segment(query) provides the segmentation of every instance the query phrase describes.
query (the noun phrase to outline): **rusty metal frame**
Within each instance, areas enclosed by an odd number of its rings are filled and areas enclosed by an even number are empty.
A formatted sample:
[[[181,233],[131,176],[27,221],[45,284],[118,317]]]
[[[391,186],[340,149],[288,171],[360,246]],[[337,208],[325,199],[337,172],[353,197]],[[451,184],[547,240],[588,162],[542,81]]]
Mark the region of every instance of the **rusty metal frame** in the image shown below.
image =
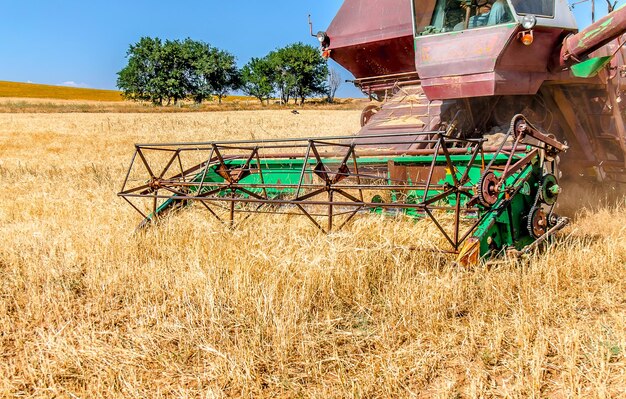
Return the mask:
[[[430,219],[450,246],[452,252],[458,252],[465,241],[480,222],[479,211],[475,204],[476,188],[469,181],[470,170],[478,167],[483,174],[493,166],[484,166],[484,157],[488,153],[498,156],[510,156],[505,169],[518,170],[530,163],[536,152],[518,148],[519,139],[513,147],[504,143],[497,148],[485,148],[485,139],[463,139],[447,136],[444,132],[374,134],[364,139],[354,136],[335,136],[312,139],[257,140],[199,143],[137,144],[121,190],[119,194],[145,218],[143,224],[158,220],[159,209],[169,203],[200,202],[212,216],[234,228],[237,214],[247,214],[245,220],[253,213],[274,213],[304,216],[323,233],[342,229],[360,212],[378,210],[391,213],[412,210]],[[393,180],[389,173],[387,162],[390,156],[396,159],[419,155],[431,155],[433,160],[419,166],[428,168],[427,176],[423,181]],[[364,192],[369,190],[384,193],[386,199],[406,189],[423,191],[423,197],[412,202],[399,198],[378,202],[364,200]],[[271,162],[297,165],[300,160],[303,166],[287,171],[280,169],[280,173],[292,173],[294,177],[290,182],[268,181],[272,174]],[[146,152],[157,152],[170,155],[161,171],[147,161]],[[207,154],[204,162],[185,168],[185,153]],[[434,181],[435,168],[447,168],[451,182]],[[454,223],[451,231],[445,228],[439,216],[441,212],[453,215]],[[150,215],[131,201],[145,198],[151,201]],[[392,148],[400,143],[411,144],[411,149],[399,151]],[[209,172],[221,176],[222,181],[207,181]],[[258,175],[258,180],[254,183],[241,181],[252,175]],[[220,216],[217,209],[227,213],[227,221]],[[142,172],[144,177],[137,180],[130,177]],[[464,163],[453,156],[466,155]],[[278,191],[283,195],[269,195],[271,190]],[[471,226],[465,230],[463,226],[465,222]],[[262,209],[277,206],[282,209]],[[418,149],[426,145],[431,149]],[[326,218],[326,227],[321,223]],[[525,133],[535,136],[532,131]]]

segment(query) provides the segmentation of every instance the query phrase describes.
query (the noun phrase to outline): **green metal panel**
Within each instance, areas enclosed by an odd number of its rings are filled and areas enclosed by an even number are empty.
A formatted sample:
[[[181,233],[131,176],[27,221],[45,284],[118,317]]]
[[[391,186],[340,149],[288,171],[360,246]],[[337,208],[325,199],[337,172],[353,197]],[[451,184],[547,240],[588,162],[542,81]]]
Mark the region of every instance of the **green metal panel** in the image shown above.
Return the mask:
[[[487,207],[479,204],[475,205],[477,212],[465,214],[464,220],[478,224],[471,236],[479,242],[480,256],[487,256],[503,248],[512,247],[520,249],[534,241],[527,228],[527,216],[534,206],[543,173],[542,166],[537,162],[533,162],[507,179],[505,185],[508,189],[507,194],[502,192],[493,206]],[[485,164],[493,161],[494,166],[507,164],[508,156],[504,154],[487,154],[474,158],[473,165],[468,165],[473,158],[471,154],[451,155],[449,158],[453,167],[451,171],[444,155],[376,157],[358,158],[358,168],[376,167],[385,171],[389,162],[402,166],[431,166],[446,167],[446,178],[431,182],[435,187],[454,183],[453,172],[459,180],[470,167],[464,187],[474,189],[480,182]],[[261,194],[263,190],[254,185],[298,186],[301,178],[305,184],[314,182],[317,178],[311,170],[318,163],[314,158],[304,159],[276,159],[260,159],[261,174],[256,161],[250,164],[251,174],[241,179],[238,183],[254,193]],[[406,189],[391,191],[392,201],[405,204],[419,204],[426,198],[430,198],[442,194],[443,190],[431,188],[427,194],[424,189],[424,182],[414,182],[407,180]],[[203,170],[196,174],[194,181],[199,185],[190,187],[191,191],[206,193],[217,187],[211,183],[225,183],[224,178],[217,173],[218,165],[211,165],[206,172]],[[396,215],[400,212],[417,220],[425,217],[425,212],[417,208],[408,208],[392,212],[377,208],[370,211],[383,214],[391,213]],[[270,188],[266,186],[265,190],[269,198],[276,198],[295,194],[296,188],[290,187]],[[451,207],[456,206],[456,194],[445,196],[436,205]],[[229,168],[235,169],[245,167],[247,161],[240,159],[223,162]],[[170,199],[157,208],[157,214],[164,211],[177,203],[176,199]],[[342,159],[324,159],[324,165],[329,168],[338,167]],[[468,205],[469,197],[461,196],[461,206]],[[242,191],[235,191],[236,196],[245,198],[250,196]],[[386,184],[394,185],[388,170]],[[379,202],[377,197],[365,199],[374,203]],[[234,194],[227,191],[219,195],[226,196]],[[417,189],[411,190],[413,183]]]
[[[581,78],[590,78],[595,76],[605,67],[610,63],[613,57],[611,56],[605,56],[603,57],[596,57],[579,63],[571,66],[571,70],[574,76]]]

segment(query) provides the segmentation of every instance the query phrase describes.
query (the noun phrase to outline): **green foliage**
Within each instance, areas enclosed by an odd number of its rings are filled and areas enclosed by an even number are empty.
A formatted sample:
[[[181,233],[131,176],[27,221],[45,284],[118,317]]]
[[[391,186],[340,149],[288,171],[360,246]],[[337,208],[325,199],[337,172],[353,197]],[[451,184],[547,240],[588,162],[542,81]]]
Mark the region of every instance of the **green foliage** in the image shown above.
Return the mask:
[[[168,100],[168,105],[172,100],[175,104],[181,99],[185,99],[190,85],[187,79],[188,73],[189,61],[185,56],[182,44],[178,41],[166,41],[160,51],[160,66],[159,73],[156,77],[156,86],[158,91]]]
[[[321,55],[318,49],[310,45],[305,45],[301,43],[297,43],[283,49],[289,54],[288,61],[292,72],[296,77],[296,84],[293,95],[299,99],[302,105],[307,97],[318,94],[325,94],[327,90],[326,85],[326,81],[328,74],[328,67],[326,61]]]
[[[260,102],[269,101],[274,91],[272,79],[272,67],[266,56],[265,58],[252,58],[250,62],[243,67],[241,71],[241,88],[243,92],[260,100]]]
[[[325,94],[327,91],[326,82],[328,74],[328,67],[326,61],[321,55],[318,49],[310,45],[306,45],[302,43],[295,43],[270,53],[267,57],[272,68],[272,80],[275,88],[281,97],[282,103],[287,103],[291,97],[299,99],[301,104],[309,97],[316,94]]]
[[[228,92],[239,89],[263,102],[268,101],[276,92],[285,105],[293,98],[302,105],[306,99],[314,95],[327,95],[329,88],[326,81],[329,74],[328,66],[317,48],[301,43],[296,43],[273,51],[263,58],[254,58],[239,72],[235,57],[229,52],[215,48],[206,43],[189,39],[182,41],[177,40],[164,42],[157,38],[144,37],[137,43],[130,46],[127,53],[128,63],[118,74],[117,86],[122,90],[126,98],[137,100],[151,101],[158,105],[176,103],[183,99],[192,99],[198,103],[216,96],[220,103]]]
[[[291,67],[290,64],[289,54],[283,49],[279,49],[270,53],[266,56],[267,61],[270,67],[270,77],[273,86],[283,104],[287,104],[294,92],[294,90],[297,84],[297,77]]]
[[[158,87],[157,78],[162,68],[160,58],[163,45],[160,39],[156,38],[143,37],[138,43],[131,45],[127,53],[128,62],[127,66],[118,73],[117,85],[123,92],[127,98],[137,100],[149,100],[155,103],[162,103],[163,96]]]
[[[202,101],[212,99],[213,89],[210,81],[207,77],[212,73],[215,67],[210,60],[210,56],[212,49],[207,43],[193,41],[188,39],[183,44],[184,52],[188,60],[191,73],[188,74],[187,81],[190,97],[197,103],[202,103]]]
[[[302,104],[309,96],[327,93],[327,85],[328,67],[326,62],[317,48],[301,43],[296,43],[271,52],[265,57],[261,59],[254,59],[242,70],[243,91],[263,101],[269,98],[273,93],[277,94],[283,104],[287,104],[292,97]]]
[[[213,47],[206,43],[189,39],[182,41],[176,40],[163,42],[157,38],[143,37],[138,43],[131,45],[127,53],[128,65],[118,73],[117,85],[123,92],[126,97],[131,99],[151,101],[155,104],[162,105],[164,101],[176,103],[180,100],[190,98],[199,103],[215,95],[221,100],[231,90],[237,89],[240,81],[235,57],[227,52]]]
[[[205,76],[210,83],[212,88],[213,94],[217,96],[221,104],[222,99],[229,91],[240,88],[241,80],[240,72],[237,66],[235,56],[228,52],[214,48],[212,48],[209,57],[209,65],[213,66],[212,72]]]

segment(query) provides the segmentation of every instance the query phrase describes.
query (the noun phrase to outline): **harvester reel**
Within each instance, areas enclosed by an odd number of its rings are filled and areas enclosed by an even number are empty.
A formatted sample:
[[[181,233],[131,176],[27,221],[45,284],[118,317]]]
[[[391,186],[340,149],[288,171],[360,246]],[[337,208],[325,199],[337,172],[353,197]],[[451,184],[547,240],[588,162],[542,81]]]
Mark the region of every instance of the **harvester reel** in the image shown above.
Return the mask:
[[[366,141],[347,136],[222,142],[153,144],[137,145],[120,195],[145,217],[145,224],[193,201],[202,205],[211,215],[230,228],[236,226],[236,216],[244,214],[243,221],[254,213],[271,213],[304,216],[323,233],[340,230],[357,215],[368,211],[392,215],[403,214],[416,219],[429,219],[446,243],[446,251],[459,255],[461,263],[474,263],[507,247],[526,248],[534,240],[545,240],[559,223],[553,221],[548,204],[556,202],[559,191],[556,176],[545,173],[545,147],[549,145],[562,152],[567,147],[537,131],[520,115],[514,119],[520,133],[513,145],[504,141],[498,149],[484,146],[485,139],[452,137],[435,130],[417,136],[412,132],[369,134]],[[142,152],[159,155],[169,162],[149,167]],[[527,232],[511,219],[515,215],[526,215]],[[147,172],[151,179],[138,184],[136,174]],[[545,144],[532,147],[525,138]],[[142,202],[139,209],[131,200]],[[376,194],[370,202],[364,198]],[[412,146],[407,151],[405,142]]]
[[[483,175],[479,181],[478,194],[480,202],[483,206],[487,207],[491,207],[497,202],[498,198],[498,193],[497,188],[499,181],[493,172],[490,171]]]
[[[548,218],[542,208],[534,208],[529,215],[528,220],[528,230],[531,236],[535,239],[537,239],[545,235],[548,230]]]

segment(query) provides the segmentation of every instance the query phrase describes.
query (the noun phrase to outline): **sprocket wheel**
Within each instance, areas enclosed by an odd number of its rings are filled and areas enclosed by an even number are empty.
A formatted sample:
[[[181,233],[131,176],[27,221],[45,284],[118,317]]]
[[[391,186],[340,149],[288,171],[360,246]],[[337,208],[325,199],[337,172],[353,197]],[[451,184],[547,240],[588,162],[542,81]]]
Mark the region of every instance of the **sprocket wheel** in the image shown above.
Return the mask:
[[[552,174],[547,174],[543,177],[543,181],[541,187],[541,200],[548,205],[554,205],[557,201],[560,191],[557,178]]]
[[[490,207],[496,203],[498,198],[498,193],[496,189],[498,183],[498,179],[493,172],[486,172],[481,178],[478,185],[478,196],[481,204],[486,207]]]
[[[540,208],[533,208],[530,213],[528,219],[528,230],[530,235],[535,239],[542,237],[547,232],[548,228],[548,219],[544,211]]]

